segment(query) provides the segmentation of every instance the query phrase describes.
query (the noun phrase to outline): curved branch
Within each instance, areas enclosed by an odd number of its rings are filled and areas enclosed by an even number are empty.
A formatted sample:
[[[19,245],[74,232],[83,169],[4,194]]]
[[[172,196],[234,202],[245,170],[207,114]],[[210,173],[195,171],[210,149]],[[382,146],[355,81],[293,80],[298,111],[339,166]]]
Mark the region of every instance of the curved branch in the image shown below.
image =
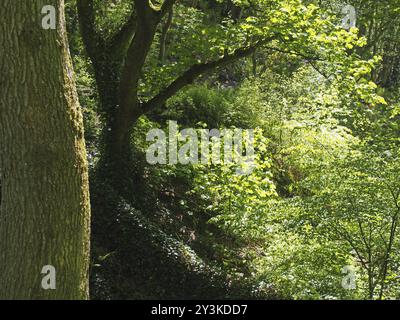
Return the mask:
[[[130,113],[137,103],[137,85],[140,78],[140,74],[154,39],[157,28],[160,21],[160,16],[157,11],[151,7],[148,0],[135,0],[134,2],[137,15],[137,25],[135,34],[131,42],[127,52],[125,62],[122,70],[122,74],[120,84],[120,99],[121,115],[124,116],[128,113]]]
[[[218,60],[195,65],[190,68],[175,80],[167,87],[164,89],[157,95],[148,101],[143,104],[142,108],[145,113],[150,111],[160,106],[179,91],[186,86],[192,83],[197,78],[202,75],[206,73],[214,70],[218,68],[223,67],[237,60],[248,56],[255,52],[256,49],[262,46],[262,45],[275,39],[275,35],[265,40],[260,41],[253,45],[246,48],[242,48],[238,49],[231,54],[227,54]]]

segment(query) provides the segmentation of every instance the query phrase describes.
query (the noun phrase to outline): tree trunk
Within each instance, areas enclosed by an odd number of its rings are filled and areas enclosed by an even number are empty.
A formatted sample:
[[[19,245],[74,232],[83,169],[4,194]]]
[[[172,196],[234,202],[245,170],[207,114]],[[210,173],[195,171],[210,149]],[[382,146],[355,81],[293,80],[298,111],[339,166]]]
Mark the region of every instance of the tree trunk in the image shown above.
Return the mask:
[[[120,110],[119,87],[119,70],[122,64],[118,59],[114,59],[111,53],[107,52],[107,48],[104,48],[103,52],[99,53],[93,61],[96,81],[100,99],[99,110],[103,120],[104,124],[101,141],[101,155],[99,163],[97,167],[97,174],[103,181],[111,185],[123,196],[127,199],[132,199],[132,183],[133,185],[131,170],[133,163],[130,138],[134,124],[139,116],[132,113],[125,115],[119,114]]]
[[[26,1],[2,0],[0,4],[0,42],[1,46],[0,71],[0,162],[2,186],[0,221],[0,299],[88,299],[89,235],[90,211],[88,185],[88,173],[83,131],[82,115],[77,97],[66,35],[63,0],[44,0]],[[42,28],[42,8],[46,5],[52,5],[56,10],[57,23],[56,30]],[[51,281],[43,280],[49,273],[41,274],[43,266],[55,266],[55,289],[44,286],[42,282],[52,285]]]

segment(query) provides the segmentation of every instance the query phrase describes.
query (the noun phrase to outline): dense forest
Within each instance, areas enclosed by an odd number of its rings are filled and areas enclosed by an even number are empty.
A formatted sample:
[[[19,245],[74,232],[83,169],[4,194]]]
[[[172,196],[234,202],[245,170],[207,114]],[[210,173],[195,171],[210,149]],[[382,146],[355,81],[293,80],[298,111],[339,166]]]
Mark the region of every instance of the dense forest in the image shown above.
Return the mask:
[[[400,0],[318,0],[36,0],[23,5],[16,0],[2,0],[0,7],[0,188],[0,299],[311,299],[400,300]],[[53,265],[57,273],[57,290],[41,290],[44,265]],[[56,8],[56,30],[43,28],[42,19],[51,19],[51,10],[41,10],[46,4]]]

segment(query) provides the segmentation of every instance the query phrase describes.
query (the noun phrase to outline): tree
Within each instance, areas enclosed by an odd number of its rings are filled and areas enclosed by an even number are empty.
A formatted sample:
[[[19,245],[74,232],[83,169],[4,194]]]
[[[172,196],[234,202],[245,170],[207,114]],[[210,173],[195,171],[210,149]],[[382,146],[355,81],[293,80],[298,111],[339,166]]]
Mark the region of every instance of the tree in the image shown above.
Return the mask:
[[[144,104],[139,100],[139,83],[142,77],[143,69],[156,35],[157,30],[163,19],[172,9],[176,1],[166,1],[158,8],[151,6],[149,1],[134,1],[134,8],[130,17],[117,33],[108,39],[96,27],[95,1],[91,0],[77,0],[82,35],[87,52],[93,64],[101,103],[101,112],[105,118],[104,147],[102,161],[105,171],[109,173],[110,183],[126,195],[130,185],[124,182],[128,176],[126,172],[131,164],[130,134],[137,119],[142,115],[160,106],[169,98],[186,85],[192,83],[199,75],[252,53],[256,46],[250,46],[237,51],[233,55],[228,55],[218,61],[199,64],[190,68],[151,100]]]
[[[200,297],[189,280],[189,273],[200,273],[189,259],[172,260],[170,252],[174,250],[181,259],[179,246],[171,242],[172,250],[165,246],[168,238],[165,232],[158,230],[156,241],[147,242],[147,237],[137,237],[138,233],[156,229],[132,220],[129,228],[121,221],[130,215],[124,209],[124,201],[136,209],[143,181],[134,171],[136,163],[133,154],[132,132],[141,116],[152,114],[160,114],[167,102],[185,87],[202,77],[261,51],[267,56],[278,53],[296,58],[300,63],[309,64],[322,72],[326,69],[335,76],[338,69],[359,69],[352,63],[355,57],[348,54],[348,48],[362,44],[355,30],[346,31],[340,28],[330,13],[321,10],[314,4],[297,0],[263,1],[175,1],[121,0],[117,1],[77,0],[77,6],[81,33],[86,52],[91,61],[99,98],[98,110],[104,125],[100,147],[100,158],[92,181],[94,222],[93,227],[93,238],[100,257],[111,257],[109,265],[133,265],[134,253],[142,252],[141,247],[157,247],[164,259],[154,259],[151,266],[132,268],[123,275],[133,275],[145,269],[153,274],[159,274],[160,261],[171,261],[171,274],[186,283],[173,287],[166,285],[168,296],[181,297],[184,285],[194,298]],[[111,267],[105,274],[112,275],[121,269]],[[137,290],[130,290],[129,296],[137,294]],[[132,249],[132,238],[136,244],[136,251]],[[128,210],[133,217],[138,213]],[[121,234],[130,234],[123,239]],[[153,295],[157,290],[149,290]],[[112,11],[111,18],[106,15]],[[140,261],[146,260],[140,255]]]
[[[88,184],[88,173],[81,112],[74,83],[72,65],[69,54],[65,24],[63,0],[14,1],[6,0],[1,3],[0,43],[2,42],[0,120],[0,162],[2,186],[0,220],[0,299],[88,299],[89,235],[90,211]],[[42,28],[42,8],[48,4],[56,9],[57,22],[56,30]],[[44,266],[54,266],[55,283],[51,283],[52,268]],[[47,284],[52,288],[45,290]]]
[[[176,58],[188,62],[176,67],[161,80],[165,85],[155,89],[156,93],[152,92],[150,98],[142,99],[140,85],[144,80],[146,72],[150,78],[151,74],[146,68],[150,58],[153,46],[158,44],[158,36],[163,19],[173,19],[169,14],[174,6],[178,5],[176,0],[166,0],[157,6],[146,0],[134,0],[129,17],[124,24],[109,36],[103,29],[98,28],[97,1],[91,0],[78,0],[77,4],[82,36],[87,52],[92,62],[100,99],[100,111],[105,121],[101,166],[107,174],[110,183],[129,199],[132,187],[128,180],[131,161],[130,137],[134,126],[139,117],[162,107],[169,98],[204,74],[217,70],[254,53],[257,48],[268,45],[272,47],[275,39],[289,55],[298,52],[306,59],[314,60],[318,41],[315,37],[320,30],[319,40],[334,29],[329,30],[314,6],[305,7],[298,1],[282,1],[275,3],[254,2],[255,9],[248,8],[247,18],[236,22],[234,17],[219,17],[218,27],[197,26],[197,31],[210,32],[207,42],[203,35],[197,36],[191,45],[195,51],[198,41],[205,43],[205,52],[186,52],[180,47]],[[313,33],[301,37],[292,35],[308,28],[313,28]],[[165,50],[165,28],[161,28],[161,51]],[[224,18],[234,21],[227,29],[223,24]],[[352,38],[351,34],[345,37],[339,33],[338,45],[345,38]],[[336,48],[328,53],[335,55],[343,51]],[[201,57],[200,61],[189,57],[184,54]],[[334,47],[336,43],[324,45]],[[166,56],[163,51],[162,56],[165,60]],[[307,23],[301,24],[304,19]],[[167,21],[167,26],[172,22]]]

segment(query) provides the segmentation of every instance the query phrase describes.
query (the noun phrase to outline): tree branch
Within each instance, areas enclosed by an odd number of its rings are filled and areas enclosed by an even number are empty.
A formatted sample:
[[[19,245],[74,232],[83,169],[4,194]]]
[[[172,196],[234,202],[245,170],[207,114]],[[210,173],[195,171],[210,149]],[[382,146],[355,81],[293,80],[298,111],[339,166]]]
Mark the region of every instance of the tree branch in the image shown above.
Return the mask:
[[[149,0],[134,0],[135,10],[137,13],[137,22],[136,31],[127,52],[125,62],[122,71],[119,90],[120,108],[119,112],[121,117],[131,117],[136,110],[138,103],[137,92],[138,82],[140,78],[140,74],[154,39],[157,27],[161,20],[160,16],[156,10],[149,5]]]
[[[173,5],[178,1],[176,0],[165,0],[162,5],[160,11],[162,17],[164,17],[173,7]]]
[[[135,8],[138,12],[138,15],[145,14],[145,13],[150,11],[154,13],[157,12],[150,4],[150,0],[133,0],[135,7]]]
[[[179,91],[187,85],[191,84],[199,76],[216,69],[227,65],[232,62],[244,57],[251,55],[256,49],[262,46],[262,45],[275,39],[275,35],[265,40],[260,41],[253,45],[246,48],[237,49],[234,53],[225,55],[225,56],[218,60],[194,65],[185,72],[164,89],[157,95],[148,101],[144,103],[142,107],[144,112],[148,112],[160,106]]]
[[[130,17],[118,32],[114,36],[110,42],[110,50],[114,56],[120,57],[125,55],[134,37],[136,29],[137,23],[137,18],[136,13],[137,12],[133,11]]]
[[[296,51],[289,51],[274,47],[265,47],[265,49],[266,49],[279,52],[285,54],[289,54],[301,57],[308,61],[323,61],[322,59],[316,56],[313,56],[310,52],[309,56],[308,54],[304,54]]]
[[[163,25],[161,34],[160,38],[160,42],[159,57],[160,64],[164,64],[165,58],[166,46],[166,42],[168,34],[168,32],[171,26],[173,19],[173,8],[171,8],[168,13],[168,17],[164,25]]]
[[[104,40],[97,32],[95,26],[95,14],[93,6],[93,0],[78,0],[77,3],[78,14],[79,18],[79,22],[83,40],[87,51],[92,60],[95,60],[99,51],[98,49],[104,44]]]

